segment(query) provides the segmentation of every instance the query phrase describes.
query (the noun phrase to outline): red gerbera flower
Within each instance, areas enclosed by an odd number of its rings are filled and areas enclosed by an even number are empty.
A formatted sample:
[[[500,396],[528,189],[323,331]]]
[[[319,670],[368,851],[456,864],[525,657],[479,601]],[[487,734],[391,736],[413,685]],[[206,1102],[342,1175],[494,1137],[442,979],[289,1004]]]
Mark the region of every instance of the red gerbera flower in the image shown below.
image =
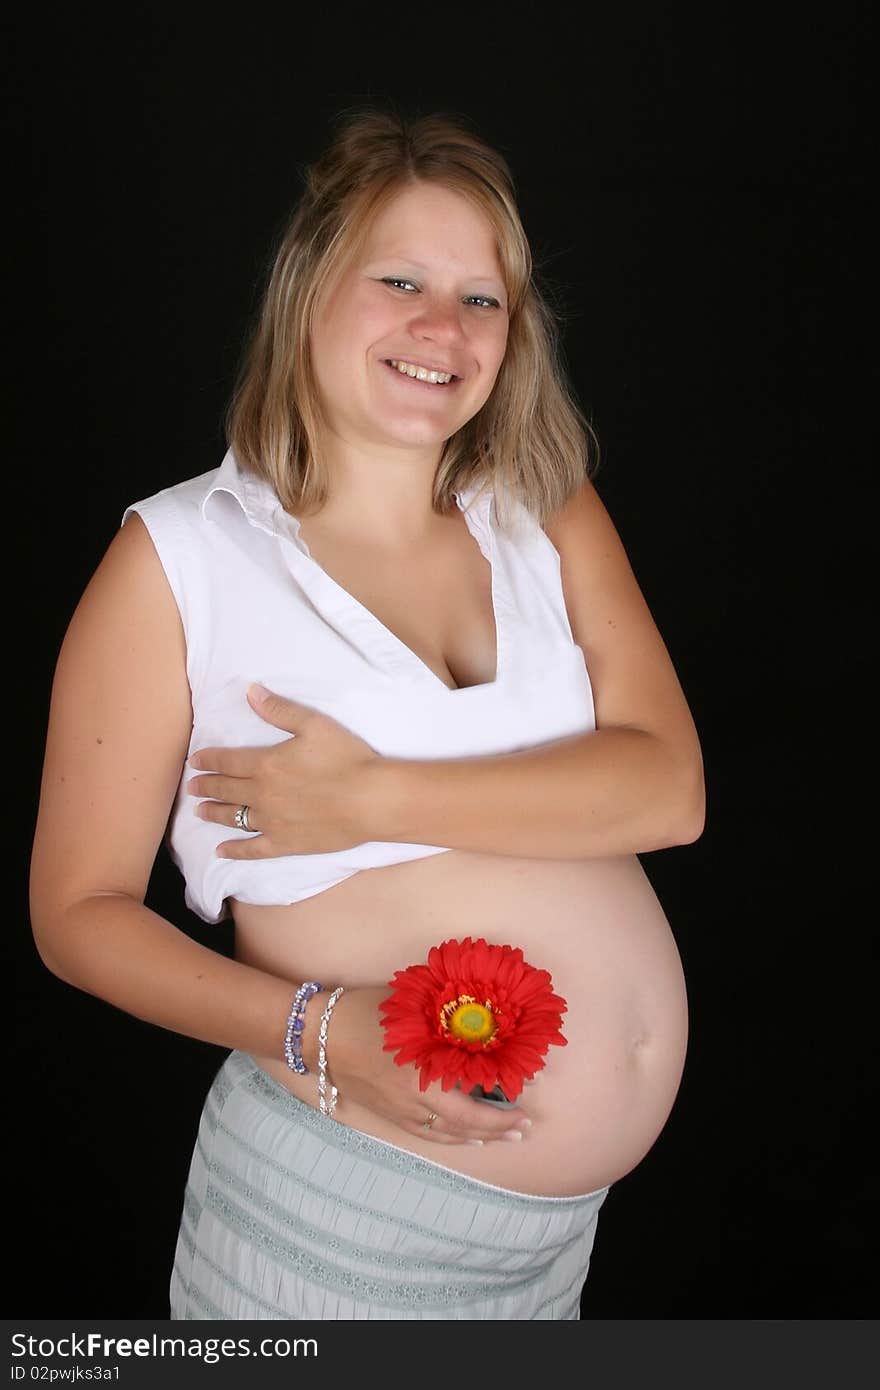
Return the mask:
[[[469,938],[448,940],[430,950],[426,964],[413,965],[395,973],[389,984],[394,993],[380,1004],[386,1051],[396,1052],[395,1063],[401,1066],[411,1063],[420,1068],[420,1090],[424,1091],[433,1080],[439,1080],[445,1092],[460,1082],[465,1091],[481,1085],[487,1092],[498,1085],[510,1101],[522,1093],[523,1081],[544,1067],[548,1046],[567,1044],[561,1032],[561,1014],[567,1010],[566,1001],[552,992],[551,974],[527,964],[520,949]]]

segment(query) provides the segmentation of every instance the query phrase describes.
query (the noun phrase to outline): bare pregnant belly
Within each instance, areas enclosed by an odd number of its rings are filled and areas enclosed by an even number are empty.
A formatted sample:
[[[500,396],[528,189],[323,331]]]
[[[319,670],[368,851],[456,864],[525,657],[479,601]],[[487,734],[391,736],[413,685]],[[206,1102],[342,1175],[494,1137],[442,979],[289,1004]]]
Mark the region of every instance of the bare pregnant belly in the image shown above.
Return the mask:
[[[550,971],[555,988],[569,1003],[563,1024],[568,1046],[551,1048],[537,1083],[526,1087],[518,1104],[534,1123],[521,1143],[494,1141],[483,1146],[441,1145],[415,1137],[341,1096],[336,1116],[345,1124],[484,1181],[523,1192],[546,1195],[572,1195],[602,1188],[631,1170],[654,1143],[671,1110],[681,1078],[687,1039],[687,1002],[680,960],[666,917],[636,857],[583,861],[552,861],[452,852],[359,873],[323,893],[290,906],[266,907],[233,902],[237,958],[292,980],[317,979],[327,987],[384,986],[398,968],[424,960],[430,946],[450,937],[485,937],[488,941],[520,946],[530,964]],[[305,1102],[317,1105],[315,1077],[299,1078],[276,1058],[255,1058],[263,1068]]]

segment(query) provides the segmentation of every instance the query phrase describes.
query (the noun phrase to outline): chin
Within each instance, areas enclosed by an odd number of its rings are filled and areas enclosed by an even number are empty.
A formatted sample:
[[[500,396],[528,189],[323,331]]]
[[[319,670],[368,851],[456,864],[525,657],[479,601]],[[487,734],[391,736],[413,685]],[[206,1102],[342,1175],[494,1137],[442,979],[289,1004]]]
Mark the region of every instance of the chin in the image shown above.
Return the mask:
[[[404,423],[398,420],[381,428],[379,433],[389,444],[399,448],[427,448],[434,447],[441,448],[461,425],[457,422],[440,427],[437,422],[415,421]]]

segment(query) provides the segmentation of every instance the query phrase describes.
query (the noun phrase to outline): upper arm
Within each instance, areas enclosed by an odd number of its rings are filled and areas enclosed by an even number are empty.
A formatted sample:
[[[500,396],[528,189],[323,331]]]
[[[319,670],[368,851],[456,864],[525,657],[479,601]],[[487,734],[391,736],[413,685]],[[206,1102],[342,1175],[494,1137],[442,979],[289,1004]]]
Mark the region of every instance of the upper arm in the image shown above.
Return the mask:
[[[591,483],[587,482],[547,523],[544,529],[560,555],[564,596],[574,639],[583,648],[594,693],[597,727],[623,726],[638,728],[674,744],[685,755],[699,758],[699,746],[691,715],[670,658],[640,590],[615,527]]]
[[[36,936],[61,908],[89,893],[118,892],[142,899],[163,836],[186,755],[192,720],[183,631],[177,607],[150,537],[141,519],[135,514],[115,537],[77,607],[62,645],[53,686],[39,813],[32,865],[32,909]]]

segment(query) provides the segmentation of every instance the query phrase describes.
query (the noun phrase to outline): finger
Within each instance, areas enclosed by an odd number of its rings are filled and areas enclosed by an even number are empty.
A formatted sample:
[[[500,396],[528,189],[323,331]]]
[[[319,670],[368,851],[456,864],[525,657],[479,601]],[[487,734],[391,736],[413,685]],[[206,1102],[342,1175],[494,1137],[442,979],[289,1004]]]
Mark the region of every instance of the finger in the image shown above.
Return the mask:
[[[227,776],[213,773],[207,773],[190,779],[186,784],[186,791],[191,796],[207,798],[218,803],[228,803],[234,808],[241,804],[247,804],[249,792],[253,787],[253,779]]]
[[[267,722],[289,733],[300,733],[309,717],[320,712],[311,707],[269,691],[261,685],[255,683],[248,688],[247,695],[248,701],[256,713]]]
[[[422,1139],[438,1146],[483,1146],[484,1141],[475,1137],[456,1136],[439,1131],[430,1130],[426,1133],[422,1127],[414,1132]]]
[[[225,826],[229,828],[244,829],[236,824],[235,815],[242,805],[247,805],[246,802],[239,801],[234,804],[218,801],[202,801],[195,809],[194,814],[201,819]],[[248,830],[252,833],[262,833],[259,824],[255,823],[259,818],[254,815],[252,808],[248,806]]]
[[[291,850],[278,848],[270,836],[258,832],[238,839],[220,842],[215,851],[217,857],[242,860],[254,860],[290,856]]]
[[[412,1133],[421,1139],[444,1145],[460,1145],[483,1146],[488,1143],[507,1142],[521,1143],[531,1125],[528,1121],[526,1129],[518,1127],[498,1133],[482,1132],[475,1130],[462,1131],[446,1130],[442,1128],[442,1121],[438,1120],[427,1129],[424,1122],[410,1129]]]
[[[442,1128],[442,1121],[439,1116],[430,1126],[423,1122],[417,1122],[409,1126],[410,1132],[420,1139],[429,1141],[438,1145],[453,1146],[469,1145],[482,1146],[484,1141],[476,1135],[448,1132]]]
[[[198,749],[189,759],[189,766],[200,771],[224,774],[228,776],[249,778],[256,774],[261,760],[267,752],[266,748],[250,747],[228,748],[209,748]]]
[[[466,1113],[457,1112],[452,1116],[444,1116],[444,1132],[460,1133],[486,1141],[497,1140],[520,1141],[525,1133],[532,1127],[532,1120],[518,1107],[494,1109],[490,1104],[474,1101]]]
[[[419,1124],[420,1133],[425,1137],[437,1135],[456,1142],[485,1142],[496,1141],[519,1142],[532,1127],[532,1120],[518,1107],[494,1110],[490,1104],[476,1101],[464,1101],[462,1106],[449,1109],[450,1097],[442,1097],[442,1112],[430,1111]]]

